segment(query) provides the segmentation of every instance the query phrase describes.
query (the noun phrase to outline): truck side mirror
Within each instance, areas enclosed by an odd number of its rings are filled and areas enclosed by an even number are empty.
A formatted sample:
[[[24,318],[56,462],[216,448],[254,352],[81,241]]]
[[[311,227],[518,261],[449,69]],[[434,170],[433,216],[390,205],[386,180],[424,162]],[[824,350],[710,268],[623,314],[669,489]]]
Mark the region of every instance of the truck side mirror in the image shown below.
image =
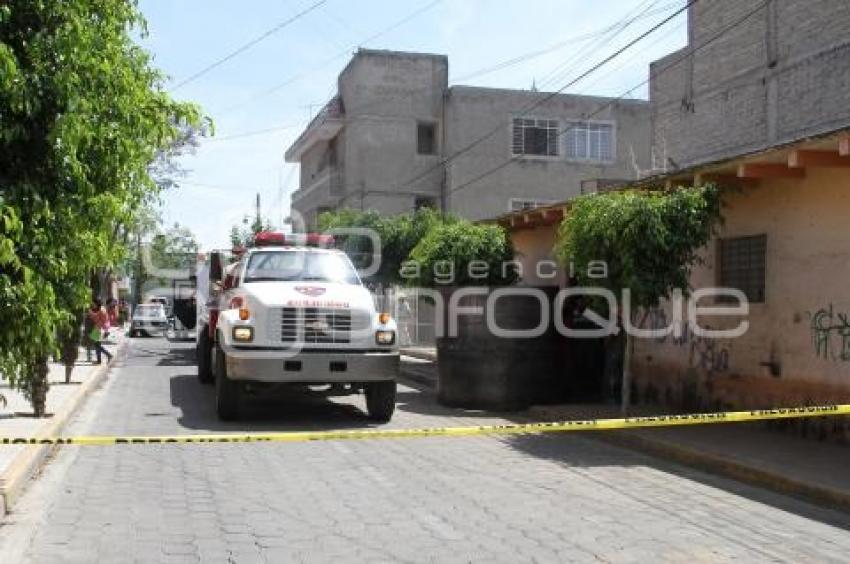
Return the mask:
[[[211,283],[221,282],[224,278],[223,271],[223,258],[221,252],[214,252],[210,254],[210,270],[209,279]]]
[[[211,252],[210,257],[209,278],[208,283],[207,296],[211,298],[219,293],[222,284],[223,274],[223,255],[219,252]]]

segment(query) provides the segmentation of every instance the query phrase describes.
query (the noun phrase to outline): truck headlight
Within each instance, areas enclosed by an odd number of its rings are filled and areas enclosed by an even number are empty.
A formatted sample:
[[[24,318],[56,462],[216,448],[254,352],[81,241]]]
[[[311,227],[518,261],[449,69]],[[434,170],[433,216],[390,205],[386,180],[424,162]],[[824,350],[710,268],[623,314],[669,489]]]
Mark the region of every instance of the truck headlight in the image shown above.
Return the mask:
[[[394,344],[395,340],[395,331],[380,330],[375,333],[377,344],[382,345],[390,345]]]
[[[249,342],[253,340],[253,328],[246,326],[239,327],[234,327],[232,333],[234,341]]]

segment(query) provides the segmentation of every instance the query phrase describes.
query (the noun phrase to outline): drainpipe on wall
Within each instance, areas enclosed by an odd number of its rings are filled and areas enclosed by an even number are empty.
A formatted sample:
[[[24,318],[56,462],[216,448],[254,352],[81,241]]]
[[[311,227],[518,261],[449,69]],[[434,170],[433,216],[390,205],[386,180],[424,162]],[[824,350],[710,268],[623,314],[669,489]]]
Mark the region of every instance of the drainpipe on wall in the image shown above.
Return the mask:
[[[447,128],[446,111],[449,94],[448,88],[443,92],[443,101],[441,109],[441,117],[440,130],[441,138],[439,156],[442,161],[443,156],[446,152]],[[449,212],[448,191],[448,170],[444,161],[442,167],[441,192],[440,196],[441,202],[441,210],[444,214]]]

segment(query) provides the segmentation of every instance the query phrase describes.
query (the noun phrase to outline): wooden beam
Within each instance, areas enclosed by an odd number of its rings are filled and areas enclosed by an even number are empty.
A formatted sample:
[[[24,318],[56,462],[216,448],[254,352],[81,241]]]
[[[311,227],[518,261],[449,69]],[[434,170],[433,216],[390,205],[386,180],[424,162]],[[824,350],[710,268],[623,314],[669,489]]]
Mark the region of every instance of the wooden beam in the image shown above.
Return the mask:
[[[739,165],[737,175],[740,178],[800,178],[805,176],[805,169],[799,168],[790,168],[783,163],[750,163]]]
[[[788,156],[788,167],[794,168],[817,167],[841,167],[850,166],[850,156],[846,157],[842,157],[837,152],[829,151],[797,150],[790,152]]]
[[[839,156],[850,156],[850,136],[848,136],[839,140]]]
[[[752,187],[758,185],[758,179],[752,178],[742,178],[732,174],[707,173],[701,175],[701,179],[702,183],[714,183],[722,187]]]

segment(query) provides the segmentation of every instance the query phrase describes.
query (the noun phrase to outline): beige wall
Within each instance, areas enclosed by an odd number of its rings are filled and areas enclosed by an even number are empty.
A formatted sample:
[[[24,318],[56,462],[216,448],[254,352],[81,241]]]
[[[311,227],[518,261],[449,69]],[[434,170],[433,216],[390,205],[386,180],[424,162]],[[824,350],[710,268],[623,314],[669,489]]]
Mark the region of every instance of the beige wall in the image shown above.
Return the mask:
[[[767,234],[765,303],[751,305],[749,331],[739,339],[710,341],[686,337],[676,340],[668,336],[663,342],[636,339],[633,369],[639,398],[715,407],[766,407],[793,403],[846,401],[850,396],[850,231],[850,169],[809,168],[805,179],[762,180],[758,186],[728,197],[721,237]],[[691,283],[696,287],[715,285],[716,244],[711,244],[706,252],[706,264],[695,269]],[[664,325],[663,315],[644,324]],[[772,375],[766,363],[773,363],[781,373]],[[702,322],[715,328],[722,327],[715,319]]]
[[[445,155],[460,154],[446,164],[447,202],[448,210],[473,221],[496,217],[509,212],[511,199],[526,199],[552,203],[564,201],[581,194],[581,181],[601,178],[625,180],[637,179],[639,172],[649,168],[650,107],[648,102],[641,100],[615,100],[610,98],[490,88],[463,86],[452,86],[446,99],[446,140]],[[511,146],[513,117],[528,117],[557,120],[561,132],[567,131],[572,120],[587,120],[591,116],[590,120],[612,124],[614,132],[613,160],[606,162],[571,160],[566,157],[566,137],[562,134],[557,138],[560,148],[558,157],[513,157]]]
[[[513,230],[509,233],[516,252],[516,259],[522,266],[522,277],[520,284],[524,286],[565,286],[565,269],[560,266],[556,268],[557,276],[550,278],[549,274],[554,269],[549,266],[541,267],[542,278],[537,276],[537,264],[541,261],[555,261],[555,255],[553,250],[556,238],[558,224]]]

